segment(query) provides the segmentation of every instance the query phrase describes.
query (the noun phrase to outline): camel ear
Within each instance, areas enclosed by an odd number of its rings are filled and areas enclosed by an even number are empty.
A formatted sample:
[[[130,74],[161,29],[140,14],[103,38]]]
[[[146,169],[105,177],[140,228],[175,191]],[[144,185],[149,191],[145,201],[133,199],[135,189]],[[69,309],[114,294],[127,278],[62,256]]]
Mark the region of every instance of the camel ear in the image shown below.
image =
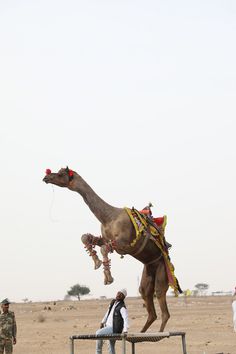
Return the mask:
[[[69,181],[71,181],[73,179],[74,173],[71,169],[68,168],[68,165],[65,169],[65,170],[69,177]]]

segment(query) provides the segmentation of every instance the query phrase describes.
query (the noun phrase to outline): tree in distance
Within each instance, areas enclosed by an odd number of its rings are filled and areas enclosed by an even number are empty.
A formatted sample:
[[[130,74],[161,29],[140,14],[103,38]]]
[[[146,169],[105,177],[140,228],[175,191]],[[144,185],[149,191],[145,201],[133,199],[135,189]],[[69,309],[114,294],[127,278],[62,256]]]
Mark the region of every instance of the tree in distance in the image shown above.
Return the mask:
[[[199,283],[195,285],[195,288],[199,291],[200,295],[201,296],[205,294],[209,287],[209,285],[205,283]]]
[[[90,293],[90,289],[86,286],[84,285],[76,284],[71,287],[71,289],[66,293],[70,296],[73,296],[78,298],[79,301],[80,299],[80,297],[84,295],[86,295]]]

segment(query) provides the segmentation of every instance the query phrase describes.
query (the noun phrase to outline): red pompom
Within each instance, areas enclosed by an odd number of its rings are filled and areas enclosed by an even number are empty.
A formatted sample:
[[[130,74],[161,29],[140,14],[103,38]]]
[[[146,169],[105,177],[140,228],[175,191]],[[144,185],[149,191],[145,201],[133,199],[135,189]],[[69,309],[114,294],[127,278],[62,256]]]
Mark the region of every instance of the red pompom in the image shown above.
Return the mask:
[[[46,175],[47,175],[51,174],[51,170],[50,169],[46,169],[45,173],[46,171]]]
[[[73,172],[72,170],[69,170],[69,176],[72,177],[74,173]]]

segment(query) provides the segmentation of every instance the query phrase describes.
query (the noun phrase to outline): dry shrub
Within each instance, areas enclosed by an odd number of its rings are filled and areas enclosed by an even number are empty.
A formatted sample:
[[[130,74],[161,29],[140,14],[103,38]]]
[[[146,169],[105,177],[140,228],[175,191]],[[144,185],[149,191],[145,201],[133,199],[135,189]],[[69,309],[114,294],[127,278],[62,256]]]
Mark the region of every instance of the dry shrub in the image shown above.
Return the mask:
[[[42,314],[39,314],[37,318],[37,321],[40,323],[42,323],[46,321],[46,317]]]

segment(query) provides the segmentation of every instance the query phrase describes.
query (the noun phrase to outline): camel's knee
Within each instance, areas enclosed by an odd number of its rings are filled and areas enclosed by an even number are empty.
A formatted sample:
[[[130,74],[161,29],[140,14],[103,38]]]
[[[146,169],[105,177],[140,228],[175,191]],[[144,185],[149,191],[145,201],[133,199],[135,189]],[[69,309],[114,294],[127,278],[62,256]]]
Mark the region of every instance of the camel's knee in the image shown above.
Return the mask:
[[[143,295],[144,291],[143,287],[140,286],[139,288],[139,292],[143,299]]]
[[[146,285],[140,285],[139,290],[139,292],[141,296],[144,299],[142,300],[148,301],[148,299],[152,299],[153,301],[154,290],[153,286],[148,285],[144,286]]]
[[[92,242],[91,241],[91,239],[92,235],[88,234],[83,234],[81,237],[81,241],[85,244]]]
[[[85,245],[86,246],[99,246],[103,245],[103,241],[102,237],[94,236],[92,234],[86,233],[88,234],[84,234],[81,236],[81,240]]]

